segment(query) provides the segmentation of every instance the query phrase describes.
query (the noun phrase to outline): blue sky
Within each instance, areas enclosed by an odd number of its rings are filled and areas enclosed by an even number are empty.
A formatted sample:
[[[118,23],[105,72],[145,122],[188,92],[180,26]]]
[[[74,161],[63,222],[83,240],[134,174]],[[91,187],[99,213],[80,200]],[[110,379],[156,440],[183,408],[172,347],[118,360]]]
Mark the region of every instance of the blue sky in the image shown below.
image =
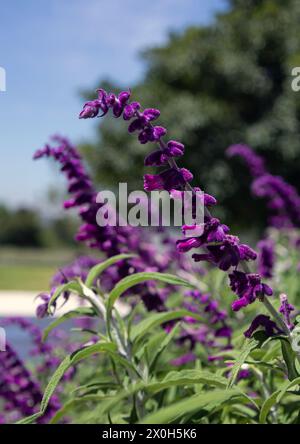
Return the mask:
[[[45,192],[50,187],[59,186],[62,181],[45,160],[35,163],[31,160],[33,151],[43,145],[51,134],[60,133],[69,137],[74,142],[92,137],[95,121],[78,121],[77,116],[81,107],[80,90],[93,87],[102,78],[110,78],[129,86],[142,76],[143,65],[138,56],[139,50],[164,43],[170,30],[180,31],[189,25],[208,23],[212,20],[215,12],[223,10],[226,4],[224,0],[46,0],[4,0],[1,4],[0,29],[0,66],[5,67],[7,79],[7,92],[0,92],[0,141],[1,145],[0,168],[0,201],[12,206],[21,205],[31,205],[42,208],[46,206]]]

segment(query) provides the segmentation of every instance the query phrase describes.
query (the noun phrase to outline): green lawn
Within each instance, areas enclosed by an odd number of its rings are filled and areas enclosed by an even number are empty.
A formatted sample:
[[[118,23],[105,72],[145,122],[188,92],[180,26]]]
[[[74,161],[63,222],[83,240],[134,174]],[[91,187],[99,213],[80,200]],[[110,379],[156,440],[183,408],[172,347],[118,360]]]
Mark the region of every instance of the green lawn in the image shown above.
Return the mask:
[[[56,267],[51,266],[14,265],[16,266],[8,265],[0,265],[0,290],[14,290],[35,291],[40,292],[49,289],[49,283],[51,278],[56,271]]]
[[[74,260],[75,254],[74,250],[53,250],[33,249],[3,248],[0,248],[0,290],[13,290],[36,291],[38,292],[49,289],[49,283],[51,278],[58,268]]]

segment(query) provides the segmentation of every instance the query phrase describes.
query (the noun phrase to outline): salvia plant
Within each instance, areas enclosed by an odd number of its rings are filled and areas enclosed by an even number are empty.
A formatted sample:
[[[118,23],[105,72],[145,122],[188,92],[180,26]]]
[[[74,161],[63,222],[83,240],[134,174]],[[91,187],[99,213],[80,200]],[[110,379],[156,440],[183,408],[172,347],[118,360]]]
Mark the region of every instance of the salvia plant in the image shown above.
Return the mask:
[[[218,200],[193,185],[193,174],[179,164],[186,150],[183,143],[167,138],[167,129],[154,123],[160,116],[159,110],[152,108],[143,109],[140,103],[131,99],[131,91],[123,91],[116,95],[99,89],[95,100],[87,102],[79,115],[81,119],[103,117],[110,113],[127,124],[129,133],[137,136],[140,143],[151,147],[145,159],[145,167],[160,169],[144,175],[145,191],[166,190],[174,200],[183,198],[183,191],[192,192],[192,207],[200,197],[204,206],[204,221],[202,225],[184,225],[179,238],[164,227],[145,228],[126,226],[98,226],[95,216],[102,204],[96,202],[96,190],[78,151],[66,138],[55,136],[50,143],[35,153],[34,158],[48,157],[55,160],[68,181],[69,198],[64,203],[64,209],[75,208],[82,223],[75,238],[95,251],[92,256],[84,256],[58,271],[51,282],[51,291],[39,294],[38,318],[59,314],[59,306],[75,296],[79,307],[53,319],[43,332],[23,319],[10,319],[5,322],[17,324],[32,336],[35,356],[40,360],[23,363],[10,345],[0,356],[0,396],[4,403],[6,413],[1,421],[68,423],[147,424],[187,423],[200,424],[299,423],[300,341],[297,311],[299,257],[300,197],[295,189],[281,178],[268,172],[262,158],[245,145],[233,145],[226,151],[229,157],[238,156],[244,160],[252,178],[251,190],[255,198],[264,198],[270,213],[268,227],[255,250],[230,232],[230,228],[212,214]],[[61,330],[65,322],[74,322],[76,331],[66,338],[66,330]]]

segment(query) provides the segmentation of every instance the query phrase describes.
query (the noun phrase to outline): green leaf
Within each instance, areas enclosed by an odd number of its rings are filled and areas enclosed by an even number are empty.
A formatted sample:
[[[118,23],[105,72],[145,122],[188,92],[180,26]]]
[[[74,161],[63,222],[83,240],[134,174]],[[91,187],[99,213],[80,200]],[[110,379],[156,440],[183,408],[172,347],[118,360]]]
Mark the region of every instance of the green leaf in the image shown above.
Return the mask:
[[[217,406],[219,406],[223,403],[235,397],[240,396],[240,391],[233,389],[229,390],[217,390],[195,395],[191,397],[186,398],[181,401],[167,407],[162,408],[151,414],[141,419],[140,424],[167,424],[176,420],[184,415],[203,409],[209,411],[213,410]]]
[[[228,389],[232,388],[234,384],[239,372],[241,367],[251,352],[252,351],[260,344],[260,341],[254,338],[253,339],[247,340],[245,342],[241,352],[234,365],[231,370],[231,374],[227,387]]]
[[[171,371],[165,378],[160,381],[151,383],[146,386],[146,390],[152,392],[156,392],[173,386],[186,385],[201,383],[205,384],[212,385],[219,388],[225,388],[227,384],[227,379],[207,371],[195,370],[184,370],[180,371]]]
[[[84,404],[88,402],[101,402],[105,400],[110,396],[106,395],[99,395],[95,394],[97,395],[86,395],[82,397],[75,398],[65,403],[55,414],[50,421],[50,424],[55,424],[64,417],[64,415],[79,405]]]
[[[136,255],[132,254],[121,254],[112,257],[103,262],[100,263],[91,268],[88,274],[86,279],[85,284],[87,287],[91,287],[93,284],[96,278],[98,277],[108,268],[119,261],[136,257]]]
[[[288,381],[283,385],[279,391],[279,395],[278,396],[277,401],[280,402],[285,394],[286,394],[288,390],[296,385],[300,384],[300,377],[296,378],[292,381]]]
[[[282,352],[283,357],[287,367],[288,373],[288,379],[292,381],[298,377],[299,375],[296,368],[295,361],[295,355],[294,351],[293,351],[290,343],[287,339],[283,338],[279,338],[281,342]]]
[[[88,316],[90,317],[95,316],[95,313],[93,309],[88,307],[80,307],[77,309],[75,309],[68,312],[62,316],[58,318],[53,322],[47,326],[44,330],[43,334],[42,341],[46,340],[50,332],[59,325],[65,322],[66,320],[78,317],[84,316]]]
[[[65,372],[73,365],[82,360],[94,354],[104,352],[114,352],[116,348],[115,344],[111,343],[99,343],[87,346],[80,349],[67,356],[61,363],[52,376],[46,388],[41,402],[40,411],[36,414],[32,416],[25,418],[18,422],[18,424],[27,424],[31,423],[44,414],[51,398],[57,386]]]
[[[192,285],[187,281],[179,277],[169,274],[162,273],[156,272],[141,272],[126,277],[119,281],[110,293],[108,301],[108,308],[111,309],[118,298],[126,291],[130,288],[142,282],[154,280],[173,285],[179,285],[183,286],[192,287]]]
[[[138,340],[152,329],[168,321],[176,319],[180,319],[189,316],[200,321],[203,319],[198,315],[187,310],[183,309],[182,310],[172,311],[167,312],[155,313],[149,316],[145,319],[140,322],[136,325],[132,327],[131,332],[131,339],[134,343],[134,341]]]
[[[126,277],[119,281],[110,293],[108,300],[107,307],[107,322],[109,327],[111,312],[116,301],[122,294],[130,288],[143,282],[154,280],[161,282],[166,283],[173,285],[180,285],[189,287],[193,287],[189,282],[183,279],[173,275],[156,272],[141,272]]]
[[[300,384],[300,376],[292,381],[286,381],[281,387],[281,388],[276,391],[267,399],[265,401],[262,406],[259,418],[259,422],[262,423],[266,423],[267,417],[272,407],[276,404],[280,402],[289,389],[296,385]]]
[[[181,329],[181,324],[179,321],[176,326],[172,328],[171,332],[167,333],[166,333],[165,337],[158,345],[155,350],[155,354],[152,358],[149,368],[149,373],[153,372],[154,369],[158,360],[161,355],[166,349],[170,343]]]
[[[57,287],[54,293],[50,299],[48,305],[48,311],[51,315],[51,307],[53,304],[62,293],[67,291],[72,292],[74,292],[80,294],[81,290],[80,285],[79,286],[78,282],[72,281],[65,284],[63,284]]]

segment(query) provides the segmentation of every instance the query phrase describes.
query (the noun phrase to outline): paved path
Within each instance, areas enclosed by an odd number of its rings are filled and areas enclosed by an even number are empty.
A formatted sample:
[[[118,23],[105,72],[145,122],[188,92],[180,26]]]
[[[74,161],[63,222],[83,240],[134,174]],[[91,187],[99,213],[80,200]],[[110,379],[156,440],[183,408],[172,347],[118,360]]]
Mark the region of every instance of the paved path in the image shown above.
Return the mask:
[[[12,316],[16,316],[35,317],[36,308],[39,303],[39,301],[35,299],[38,293],[37,292],[17,291],[10,291],[0,290],[0,317]],[[74,297],[70,297],[68,302],[61,308],[57,311],[57,315],[60,316],[66,312],[75,308],[79,307],[78,299],[75,295]],[[123,303],[118,303],[118,309],[121,315],[126,315],[131,308]]]

